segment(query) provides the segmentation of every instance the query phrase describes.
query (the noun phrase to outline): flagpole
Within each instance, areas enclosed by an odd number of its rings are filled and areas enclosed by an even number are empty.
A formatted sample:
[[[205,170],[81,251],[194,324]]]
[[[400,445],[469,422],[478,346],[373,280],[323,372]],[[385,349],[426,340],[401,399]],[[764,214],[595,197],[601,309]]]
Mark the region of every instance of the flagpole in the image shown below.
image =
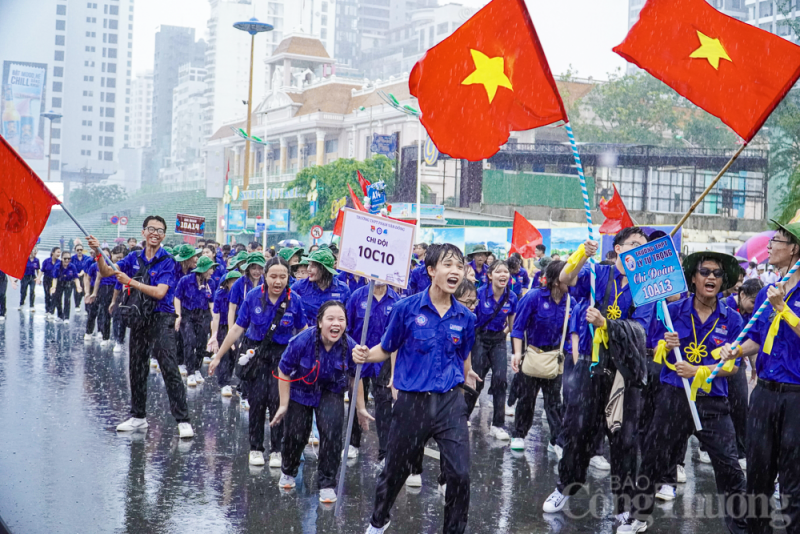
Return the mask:
[[[62,209],[76,225],[79,229],[84,235],[87,239],[90,235],[77,220],[66,207],[62,202],[61,207]],[[113,270],[119,271],[118,267],[117,267],[105,253],[101,247],[100,252],[106,261],[106,262]]]
[[[736,152],[722,169],[711,183],[683,216],[670,233],[670,236],[673,237],[703,200],[711,191],[722,177],[741,154],[748,144],[746,140],[744,143]]]

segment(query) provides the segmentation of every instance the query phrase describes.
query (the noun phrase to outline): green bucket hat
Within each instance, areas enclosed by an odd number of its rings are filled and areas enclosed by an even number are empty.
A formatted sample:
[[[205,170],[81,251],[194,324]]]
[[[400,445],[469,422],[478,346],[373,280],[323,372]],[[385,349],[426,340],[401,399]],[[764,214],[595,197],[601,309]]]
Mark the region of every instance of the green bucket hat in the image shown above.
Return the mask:
[[[180,262],[188,260],[196,256],[200,255],[202,251],[196,249],[190,245],[186,244],[174,248],[173,253],[176,261]]]
[[[551,257],[545,256],[546,257],[542,257],[540,260],[534,261],[534,263],[535,267],[540,270],[545,270],[546,268],[553,260]]]
[[[266,263],[266,259],[263,254],[257,252],[253,252],[249,254],[248,253],[246,262],[243,266],[244,271],[251,265],[255,264],[264,267]]]
[[[780,223],[773,219],[770,221],[781,229],[795,237],[800,242],[800,222],[788,224],[784,225]]]
[[[245,251],[241,251],[234,256],[229,257],[227,265],[227,269],[230,270],[234,269],[236,265],[247,261],[248,257],[248,253]]]
[[[163,247],[163,248],[168,254],[172,256],[173,254],[173,248],[171,247]]]
[[[335,262],[335,258],[329,249],[325,248],[320,248],[301,260],[300,265],[308,265],[311,261],[318,263],[324,267],[327,271],[335,276],[339,272],[334,268]]]
[[[235,280],[240,278],[243,276],[241,272],[237,270],[232,270],[226,274],[222,281],[223,283],[229,280]]]
[[[686,257],[682,264],[684,273],[687,283],[691,288],[691,279],[701,258],[718,261],[721,266],[725,274],[725,280],[721,289],[723,291],[734,287],[738,282],[739,274],[741,271],[738,261],[734,256],[723,253],[710,251],[694,252]]]
[[[299,253],[302,254],[305,250],[301,247],[291,248],[287,247],[279,250],[278,255],[282,258],[288,262],[293,256]]]
[[[190,272],[197,273],[204,273],[211,269],[216,267],[219,265],[212,260],[206,256],[202,256],[198,259],[196,268]]]
[[[479,253],[485,253],[488,255],[490,251],[488,249],[486,245],[482,244],[477,244],[473,246],[471,251],[467,254],[468,259],[472,259],[473,255]]]

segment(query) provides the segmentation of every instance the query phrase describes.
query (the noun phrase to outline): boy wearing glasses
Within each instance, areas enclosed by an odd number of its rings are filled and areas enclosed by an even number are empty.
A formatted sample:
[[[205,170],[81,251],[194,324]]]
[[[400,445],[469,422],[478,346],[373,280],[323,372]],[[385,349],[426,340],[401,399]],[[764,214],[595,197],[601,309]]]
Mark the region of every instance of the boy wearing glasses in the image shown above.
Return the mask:
[[[172,413],[178,423],[180,438],[192,438],[194,434],[189,419],[185,388],[182,382],[177,362],[174,330],[176,317],[173,301],[177,281],[175,276],[176,268],[175,260],[160,246],[165,236],[167,226],[163,217],[150,215],[143,222],[144,249],[129,254],[117,264],[119,271],[107,265],[99,250],[100,242],[90,235],[87,242],[94,252],[101,277],[115,275],[124,292],[140,291],[144,297],[157,301],[152,316],[142,318],[129,325],[131,329],[129,345],[129,369],[131,396],[131,418],[117,426],[118,432],[145,431],[148,425],[146,418],[147,380],[149,372],[149,361],[150,353],[158,361],[166,387]]]

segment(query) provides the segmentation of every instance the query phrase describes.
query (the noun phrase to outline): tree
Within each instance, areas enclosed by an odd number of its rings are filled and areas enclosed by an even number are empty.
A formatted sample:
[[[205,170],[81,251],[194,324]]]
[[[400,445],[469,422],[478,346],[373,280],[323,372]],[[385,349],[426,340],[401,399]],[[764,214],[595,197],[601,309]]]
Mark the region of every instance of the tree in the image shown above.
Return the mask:
[[[72,190],[69,196],[69,205],[72,211],[76,214],[81,214],[96,210],[112,204],[124,201],[129,197],[124,189],[117,185],[102,186],[102,185],[90,184],[83,187]]]
[[[770,150],[770,180],[786,181],[785,189],[782,185],[777,186],[780,197],[776,219],[782,223],[787,222],[792,218],[800,207],[800,90],[795,89],[791,91],[777,107],[766,123],[767,134]]]
[[[309,191],[312,180],[316,180],[318,195],[316,215],[311,216],[309,202],[304,198],[293,200],[291,206],[293,219],[297,222],[300,233],[306,233],[315,223],[326,229],[332,229],[334,221],[331,217],[331,203],[345,197],[352,208],[347,184],[350,184],[359,199],[364,198],[358,183],[356,171],[360,170],[364,177],[371,182],[383,181],[386,185],[386,194],[389,199],[395,190],[395,174],[394,161],[380,154],[364,161],[342,158],[326,165],[308,167],[299,172],[293,181],[287,184],[286,189],[297,188],[302,192]]]

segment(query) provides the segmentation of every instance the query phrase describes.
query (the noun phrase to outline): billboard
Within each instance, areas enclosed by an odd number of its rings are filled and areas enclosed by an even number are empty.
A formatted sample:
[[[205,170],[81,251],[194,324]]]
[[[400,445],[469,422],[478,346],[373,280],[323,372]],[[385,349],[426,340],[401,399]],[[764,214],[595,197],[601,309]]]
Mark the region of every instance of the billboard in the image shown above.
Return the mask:
[[[44,159],[44,121],[42,115],[46,94],[46,84],[47,64],[4,61],[2,83],[2,135],[17,152],[25,159]]]
[[[175,233],[192,236],[203,237],[204,235],[204,230],[205,218],[200,216],[181,214],[176,214],[176,220]]]

